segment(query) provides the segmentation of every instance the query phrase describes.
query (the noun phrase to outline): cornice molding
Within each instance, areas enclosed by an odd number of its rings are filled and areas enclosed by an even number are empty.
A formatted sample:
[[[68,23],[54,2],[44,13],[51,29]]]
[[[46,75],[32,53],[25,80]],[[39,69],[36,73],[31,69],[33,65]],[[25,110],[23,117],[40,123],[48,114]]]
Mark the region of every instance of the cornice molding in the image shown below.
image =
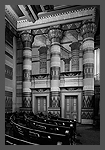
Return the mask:
[[[11,22],[15,29],[17,29],[17,19],[18,17],[11,8],[10,5],[5,5],[5,15],[10,22]]]
[[[51,26],[59,24],[63,24],[67,23],[80,21],[88,19],[92,19],[93,23],[95,20],[95,8],[96,10],[95,6],[91,6],[93,7],[89,6],[91,7],[82,8],[74,10],[68,10],[70,11],[65,10],[64,12],[57,13],[55,12],[54,14],[50,14],[51,12],[46,15],[41,17],[37,20],[36,21],[35,23],[30,22],[27,20],[23,20],[17,21],[17,28],[18,32],[20,30],[32,29],[35,29]]]

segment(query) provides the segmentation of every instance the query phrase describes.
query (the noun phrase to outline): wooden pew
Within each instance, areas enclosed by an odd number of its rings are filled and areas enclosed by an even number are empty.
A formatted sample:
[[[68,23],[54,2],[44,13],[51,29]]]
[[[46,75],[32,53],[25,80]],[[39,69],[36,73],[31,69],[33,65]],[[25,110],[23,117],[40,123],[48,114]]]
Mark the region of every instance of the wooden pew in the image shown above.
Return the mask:
[[[46,116],[45,117],[43,113],[39,113],[41,114],[35,115],[36,116],[32,118],[36,118],[34,119],[38,120],[43,122],[46,121],[46,123],[55,124],[59,126],[59,125],[62,126],[70,127],[70,124],[73,124],[75,133],[76,131],[76,119],[72,120],[74,119],[70,119],[57,117],[57,115],[52,115],[54,114],[48,113],[51,115],[48,115],[47,119]]]
[[[20,139],[14,137],[9,135],[5,134],[5,145],[38,145],[38,144],[30,142]]]
[[[74,129],[73,127],[74,132],[76,132],[76,121],[74,120],[73,122],[72,120],[68,121],[54,120],[47,118],[49,119],[45,119],[41,117],[36,117],[35,115],[34,120],[33,119],[33,117],[29,117],[28,115],[28,118],[25,114],[25,117],[27,120],[28,123],[28,119],[33,121],[36,121],[36,124],[38,124],[38,122],[43,124],[46,123],[44,124],[49,124],[49,126],[52,126],[56,128],[58,127],[62,128],[61,127],[63,128],[63,130],[61,129],[61,132],[62,130],[64,134],[64,129],[65,129],[69,130],[70,126],[70,124],[73,124]],[[31,125],[32,126],[34,127],[36,125],[32,125],[32,122]]]
[[[71,122],[69,127],[61,126],[56,125],[48,123],[36,121],[31,119],[31,120],[25,116],[26,124],[29,125],[27,126],[32,128],[35,129],[39,129],[45,131],[55,133],[62,134],[66,135],[65,134],[67,135],[67,133],[70,139],[70,143],[71,141],[72,143],[75,142],[75,135],[74,124]]]
[[[25,117],[26,123],[28,126],[29,127],[36,129],[38,129],[38,128],[45,131],[57,133],[65,134],[65,132],[69,131],[70,127],[69,125],[69,127],[63,126],[59,126],[56,124],[51,124],[46,121],[47,122],[43,122],[32,120],[33,119],[29,120],[31,119],[26,116]]]
[[[43,144],[46,145],[57,145],[58,142],[60,142],[64,145],[70,145],[70,143],[68,135],[53,133],[48,132],[34,129],[29,128],[19,125],[12,120],[11,119],[12,126],[13,124],[14,134],[18,134],[20,138],[21,137],[24,137],[25,139],[30,141],[30,140],[35,143],[37,143],[43,145]]]
[[[13,113],[7,112],[5,114],[5,123],[10,123],[10,118]]]

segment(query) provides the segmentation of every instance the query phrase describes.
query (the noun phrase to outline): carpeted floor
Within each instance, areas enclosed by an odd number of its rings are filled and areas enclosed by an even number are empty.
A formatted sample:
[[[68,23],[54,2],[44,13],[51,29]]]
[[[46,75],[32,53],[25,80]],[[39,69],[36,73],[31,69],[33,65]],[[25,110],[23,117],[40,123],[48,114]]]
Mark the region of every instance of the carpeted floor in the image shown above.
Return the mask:
[[[99,127],[95,127],[91,125],[85,125],[77,124],[77,136],[76,140],[77,138],[76,142],[77,144],[75,145],[100,145],[100,131]]]

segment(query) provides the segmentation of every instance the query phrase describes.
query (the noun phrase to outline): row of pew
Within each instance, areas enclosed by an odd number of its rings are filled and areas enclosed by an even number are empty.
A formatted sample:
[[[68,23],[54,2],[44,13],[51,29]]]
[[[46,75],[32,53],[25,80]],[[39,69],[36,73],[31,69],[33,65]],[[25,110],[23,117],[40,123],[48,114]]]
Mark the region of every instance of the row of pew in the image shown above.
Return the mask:
[[[37,145],[39,144],[34,143],[21,139],[11,136],[7,134],[5,134],[5,145]]]
[[[75,143],[76,121],[62,118],[58,118],[58,117],[50,114],[50,116],[44,116],[46,115],[42,114],[43,113],[35,115],[31,113],[32,114],[22,113],[13,113],[10,118],[10,122],[13,128],[13,137],[16,138],[21,139],[25,141],[27,141],[30,143],[27,145],[31,145],[31,143],[34,143],[34,145],[68,145],[72,145]],[[25,145],[27,144],[22,144]],[[17,145],[19,145],[18,143]],[[20,145],[22,145],[21,143]]]

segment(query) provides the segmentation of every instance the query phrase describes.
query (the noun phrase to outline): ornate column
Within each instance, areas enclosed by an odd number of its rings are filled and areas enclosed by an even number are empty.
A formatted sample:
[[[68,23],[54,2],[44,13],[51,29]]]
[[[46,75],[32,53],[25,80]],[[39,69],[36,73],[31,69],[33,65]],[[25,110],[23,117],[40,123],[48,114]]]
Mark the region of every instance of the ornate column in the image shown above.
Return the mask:
[[[31,90],[31,76],[30,76],[32,72],[32,44],[34,39],[34,35],[33,35],[31,30],[27,30],[22,32],[20,33],[22,34],[20,34],[23,45],[23,90],[22,109],[24,109],[26,111],[31,111],[32,109],[32,105]]]
[[[79,42],[75,42],[70,45],[71,49],[72,58],[71,62],[72,60],[72,69],[70,70],[75,71],[79,71],[79,53],[80,43]]]
[[[83,94],[82,109],[81,119],[82,117],[82,123],[93,123],[93,105],[94,89],[94,36],[96,28],[95,24],[92,22],[85,21],[82,26],[80,30],[81,32],[82,38],[83,36],[83,46],[82,44],[83,52]]]
[[[39,54],[40,62],[40,73],[47,73],[47,49],[49,48],[45,47],[41,47],[37,50],[39,50]]]
[[[63,59],[65,63],[65,72],[71,71],[70,70],[70,58],[66,58],[68,59]]]
[[[51,59],[50,62],[51,66],[50,67],[51,85],[51,89],[50,100],[50,106],[52,109],[52,111],[50,112],[57,113],[60,115],[60,87],[59,89],[60,83],[60,62],[61,58],[60,60],[61,55],[60,44],[60,40],[62,37],[62,32],[60,28],[60,25],[56,25],[58,26],[54,26],[49,29],[49,33],[48,33],[50,41],[51,41],[50,58]]]

